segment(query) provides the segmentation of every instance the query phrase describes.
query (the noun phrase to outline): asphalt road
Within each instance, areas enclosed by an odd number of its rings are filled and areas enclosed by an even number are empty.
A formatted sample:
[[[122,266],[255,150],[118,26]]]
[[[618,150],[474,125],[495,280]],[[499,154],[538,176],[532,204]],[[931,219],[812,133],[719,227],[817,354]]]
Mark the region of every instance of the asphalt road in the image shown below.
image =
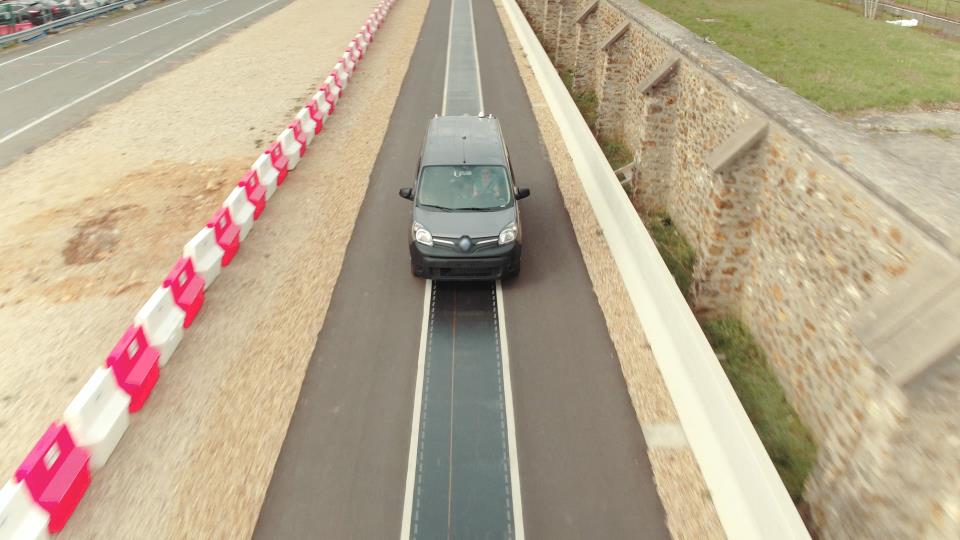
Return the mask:
[[[0,56],[0,168],[26,153],[78,125],[102,106],[118,100],[159,74],[185,61],[228,36],[287,4],[291,0],[171,0],[164,3],[147,6],[115,19],[97,21]]]
[[[450,10],[450,0],[432,1],[366,195],[324,325],[318,340],[255,532],[255,538],[389,538],[400,535],[424,301],[424,282],[409,274],[409,203],[397,197],[397,189],[412,185],[422,136],[429,118],[441,110]],[[501,119],[519,185],[531,188],[533,195],[521,203],[524,223],[524,266],[518,278],[504,283],[504,309],[510,357],[524,531],[532,538],[668,538],[662,505],[656,493],[640,427],[636,421],[619,366],[527,98],[492,1],[473,0],[484,107]]]

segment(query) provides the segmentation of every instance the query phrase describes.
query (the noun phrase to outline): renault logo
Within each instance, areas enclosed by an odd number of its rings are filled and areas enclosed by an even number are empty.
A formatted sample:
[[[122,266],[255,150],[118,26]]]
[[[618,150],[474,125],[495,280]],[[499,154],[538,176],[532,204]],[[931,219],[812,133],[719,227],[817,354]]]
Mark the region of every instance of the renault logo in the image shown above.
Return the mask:
[[[462,251],[466,252],[470,250],[473,245],[471,240],[468,236],[464,236],[459,240],[458,245]]]

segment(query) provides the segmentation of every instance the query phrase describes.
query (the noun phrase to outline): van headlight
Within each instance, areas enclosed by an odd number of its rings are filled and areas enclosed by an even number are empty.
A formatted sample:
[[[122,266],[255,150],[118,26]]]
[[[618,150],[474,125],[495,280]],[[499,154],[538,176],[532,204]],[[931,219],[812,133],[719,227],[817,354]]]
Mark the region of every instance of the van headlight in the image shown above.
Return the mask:
[[[515,222],[508,224],[500,233],[498,240],[499,245],[505,245],[513,242],[516,240],[518,231],[517,226]]]
[[[414,240],[419,243],[428,246],[433,246],[433,239],[431,233],[427,230],[420,224],[414,221],[412,228],[412,235]]]

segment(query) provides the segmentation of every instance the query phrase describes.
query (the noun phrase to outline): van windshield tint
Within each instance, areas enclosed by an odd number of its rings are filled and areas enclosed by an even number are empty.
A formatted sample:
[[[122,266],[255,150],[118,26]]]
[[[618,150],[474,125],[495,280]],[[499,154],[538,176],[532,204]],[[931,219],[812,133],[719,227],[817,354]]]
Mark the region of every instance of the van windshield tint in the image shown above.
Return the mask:
[[[505,168],[501,166],[487,166],[466,165],[462,166],[428,166],[423,169],[418,186],[417,203],[422,206],[447,210],[489,210],[503,208],[509,205],[512,199],[510,185]]]

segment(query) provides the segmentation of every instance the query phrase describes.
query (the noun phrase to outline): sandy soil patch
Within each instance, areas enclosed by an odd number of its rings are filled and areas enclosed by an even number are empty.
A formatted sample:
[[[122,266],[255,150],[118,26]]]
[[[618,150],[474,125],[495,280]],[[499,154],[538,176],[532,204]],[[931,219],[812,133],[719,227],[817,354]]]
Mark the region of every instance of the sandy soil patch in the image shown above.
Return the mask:
[[[180,249],[219,204],[265,144],[277,134],[315,88],[374,5],[375,1],[297,0],[92,117],[87,123],[0,171],[0,182],[20,186],[0,203],[0,270],[6,278],[0,289],[0,348],[0,429],[0,470],[10,473],[43,430],[66,406],[176,259]],[[144,538],[231,538],[251,535],[344,254],[428,1],[399,0],[327,127],[275,197],[232,264],[208,293],[207,304],[159,381],[146,407],[136,417],[106,469],[100,472],[61,538],[129,537]]]
[[[571,218],[581,251],[619,358],[627,387],[639,422],[642,426],[678,423],[677,415],[635,311],[630,301],[616,265],[605,241],[561,135],[500,0],[496,0],[498,11],[540,127],[541,135],[557,177],[566,208]],[[694,539],[725,538],[701,473],[689,447],[649,447],[648,451],[658,491],[666,511],[668,528],[675,538]]]

